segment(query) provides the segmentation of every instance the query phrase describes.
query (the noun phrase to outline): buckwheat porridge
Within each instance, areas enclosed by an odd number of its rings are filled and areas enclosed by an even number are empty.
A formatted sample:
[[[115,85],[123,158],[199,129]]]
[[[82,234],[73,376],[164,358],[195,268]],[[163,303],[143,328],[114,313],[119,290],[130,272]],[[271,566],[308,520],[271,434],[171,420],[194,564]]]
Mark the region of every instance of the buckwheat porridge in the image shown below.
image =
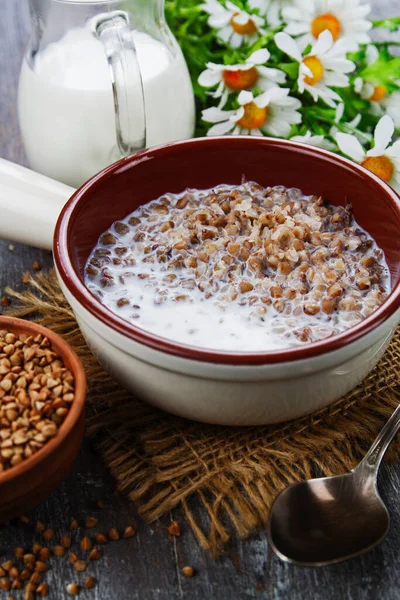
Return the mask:
[[[384,255],[373,240],[354,220],[351,205],[344,208],[326,204],[321,197],[303,195],[299,189],[264,188],[256,183],[243,181],[239,186],[220,185],[211,190],[188,190],[178,195],[168,194],[137,209],[102,235],[87,262],[85,280],[88,289],[113,312],[147,331],[174,341],[210,349],[249,351],[267,351],[291,347],[326,338],[353,326],[372,313],[386,298],[390,288],[390,279]]]

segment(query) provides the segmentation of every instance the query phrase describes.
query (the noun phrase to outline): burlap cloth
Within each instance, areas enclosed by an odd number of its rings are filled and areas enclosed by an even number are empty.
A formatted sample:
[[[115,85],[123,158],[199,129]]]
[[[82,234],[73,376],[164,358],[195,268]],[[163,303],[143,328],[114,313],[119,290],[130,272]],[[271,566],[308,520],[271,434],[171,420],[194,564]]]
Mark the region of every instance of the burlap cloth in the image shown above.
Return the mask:
[[[108,376],[89,351],[77,326],[74,316],[60,290],[54,272],[33,276],[23,294],[7,290],[14,298],[12,313],[17,316],[34,318],[43,325],[61,334],[75,349],[85,366],[89,385],[87,434],[92,438],[117,481],[118,489],[135,503],[141,516],[148,521],[157,520],[174,508],[182,511],[202,547],[217,555],[233,534],[245,537],[256,529],[265,526],[272,501],[279,491],[294,482],[320,474],[333,475],[350,470],[358,461],[398,403],[400,370],[400,329],[396,334],[389,348],[377,367],[357,388],[335,404],[310,416],[280,425],[236,428],[213,426],[185,420],[162,412],[140,401],[124,390]],[[400,447],[395,441],[387,458],[394,458]]]

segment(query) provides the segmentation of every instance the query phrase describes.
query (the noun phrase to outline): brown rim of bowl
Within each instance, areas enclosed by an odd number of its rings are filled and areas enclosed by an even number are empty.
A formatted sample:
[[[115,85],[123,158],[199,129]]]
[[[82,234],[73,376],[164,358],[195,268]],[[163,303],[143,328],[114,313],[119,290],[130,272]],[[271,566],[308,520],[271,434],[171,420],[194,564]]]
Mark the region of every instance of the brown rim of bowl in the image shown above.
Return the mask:
[[[45,458],[59,447],[71,432],[82,415],[84,410],[86,393],[86,376],[82,365],[78,357],[66,341],[62,339],[59,335],[44,327],[33,322],[27,321],[22,319],[0,315],[0,329],[6,329],[13,333],[41,334],[45,336],[50,340],[52,349],[54,349],[64,362],[65,357],[68,357],[69,368],[73,374],[75,379],[75,397],[67,416],[65,420],[60,427],[56,436],[48,442],[37,452],[31,457],[26,459],[20,464],[0,473],[0,485],[24,473],[37,465]]]
[[[122,159],[101,171],[80,187],[71,197],[64,207],[57,221],[54,237],[54,258],[58,273],[65,286],[78,302],[93,316],[104,324],[125,337],[155,350],[182,358],[211,363],[248,366],[289,362],[321,355],[341,348],[359,339],[380,325],[400,307],[400,281],[392,290],[385,302],[371,315],[355,326],[343,332],[326,339],[308,344],[304,347],[298,347],[276,351],[245,353],[204,349],[200,347],[174,342],[146,331],[118,317],[96,299],[82,282],[70,259],[69,251],[71,247],[69,226],[81,199],[87,190],[101,186],[103,180],[112,176],[118,170],[142,161],[143,157],[162,156],[172,149],[192,145],[220,145],[236,139],[242,143],[263,144],[280,147],[291,147],[312,156],[320,156],[370,179],[391,199],[400,219],[400,198],[393,189],[381,179],[357,163],[326,150],[300,143],[272,138],[244,136],[226,137],[197,138],[170,143],[140,151],[133,155]]]

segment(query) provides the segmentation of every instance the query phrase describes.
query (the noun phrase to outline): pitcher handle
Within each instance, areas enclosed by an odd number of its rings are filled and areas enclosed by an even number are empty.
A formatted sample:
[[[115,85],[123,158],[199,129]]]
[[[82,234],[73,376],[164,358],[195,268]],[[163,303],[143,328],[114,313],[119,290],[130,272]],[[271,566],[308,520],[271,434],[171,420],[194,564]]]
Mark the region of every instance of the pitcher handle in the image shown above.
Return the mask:
[[[145,103],[143,83],[130,23],[129,14],[123,11],[114,11],[98,15],[92,22],[94,35],[102,42],[107,59],[111,75],[114,103],[117,143],[121,155],[125,156],[146,147],[146,132]]]

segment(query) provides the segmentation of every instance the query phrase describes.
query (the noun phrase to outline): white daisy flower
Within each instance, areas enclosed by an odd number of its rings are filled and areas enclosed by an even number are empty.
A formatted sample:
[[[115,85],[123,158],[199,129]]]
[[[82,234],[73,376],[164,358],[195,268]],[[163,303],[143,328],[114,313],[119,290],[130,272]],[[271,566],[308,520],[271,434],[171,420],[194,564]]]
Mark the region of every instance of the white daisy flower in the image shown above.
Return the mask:
[[[381,178],[392,186],[396,191],[400,192],[400,140],[389,146],[394,132],[394,126],[393,121],[390,116],[386,115],[379,120],[374,132],[374,148],[366,151],[355,136],[349,134],[341,133],[336,133],[336,140],[341,151],[348,156]]]
[[[207,63],[207,69],[201,73],[198,79],[199,84],[205,87],[213,87],[218,84],[217,90],[210,94],[215,98],[221,98],[218,108],[222,108],[226,103],[230,92],[253,88],[255,85],[263,90],[265,90],[285,82],[286,76],[284,72],[278,69],[264,66],[271,56],[267,49],[260,49],[251,54],[246,60],[244,64],[228,65],[221,65],[213,63]]]
[[[235,110],[226,111],[213,107],[203,110],[202,116],[204,121],[216,124],[206,134],[210,136],[230,133],[235,135],[240,134],[261,135],[265,134],[277,137],[288,137],[292,124],[297,124],[301,122],[301,115],[298,110],[302,104],[299,100],[290,96],[288,88],[274,87],[256,97],[249,91],[241,91],[238,97],[240,107]]]
[[[386,94],[386,90],[383,86],[379,85],[375,86],[372,82],[364,81],[361,77],[357,77],[354,81],[354,88],[357,93],[364,99],[379,103],[383,99]],[[366,59],[367,65],[371,65],[377,60],[379,56],[379,52],[376,46],[370,44],[366,49]]]
[[[249,6],[253,9],[258,9],[261,15],[265,17],[270,27],[274,28],[279,26],[282,22],[282,17],[281,15],[282,7],[285,2],[285,0],[248,0]],[[287,4],[292,0],[286,0],[286,5]]]
[[[360,76],[354,80],[354,89],[362,98],[371,102],[371,112],[377,116],[381,116],[386,112],[393,120],[396,128],[400,128],[400,91],[394,91],[390,95],[384,86],[363,80]],[[372,44],[366,47],[366,61],[368,65],[372,64],[379,58],[379,50]],[[400,80],[396,83],[400,86]]]
[[[256,41],[260,33],[265,33],[262,28],[265,24],[264,19],[254,14],[250,14],[243,10],[233,3],[229,1],[226,2],[226,7],[222,6],[218,0],[207,0],[199,6],[210,15],[208,22],[209,26],[219,30],[218,35],[221,40],[228,44],[233,48],[238,48],[244,43],[252,44]]]
[[[290,140],[314,146],[328,150],[333,151],[336,149],[336,146],[322,135],[313,135],[309,130],[303,135],[296,135],[291,137]]]
[[[342,102],[341,97],[329,86],[346,87],[350,83],[347,74],[355,69],[355,64],[345,58],[345,49],[340,42],[334,43],[331,32],[325,29],[314,44],[308,54],[303,57],[301,49],[297,41],[286,33],[280,32],[275,35],[276,46],[299,63],[298,87],[300,94],[307,90],[316,102],[321,97],[331,108],[336,106],[335,101]]]
[[[366,17],[370,11],[370,4],[361,4],[360,0],[293,0],[293,6],[284,7],[282,13],[284,19],[288,24],[284,30],[288,34],[297,36],[302,50],[310,43],[314,43],[322,32],[328,30],[335,41],[341,39],[345,44],[348,51],[356,51],[359,44],[366,44],[370,42],[370,38],[367,32],[372,28],[372,24]]]

